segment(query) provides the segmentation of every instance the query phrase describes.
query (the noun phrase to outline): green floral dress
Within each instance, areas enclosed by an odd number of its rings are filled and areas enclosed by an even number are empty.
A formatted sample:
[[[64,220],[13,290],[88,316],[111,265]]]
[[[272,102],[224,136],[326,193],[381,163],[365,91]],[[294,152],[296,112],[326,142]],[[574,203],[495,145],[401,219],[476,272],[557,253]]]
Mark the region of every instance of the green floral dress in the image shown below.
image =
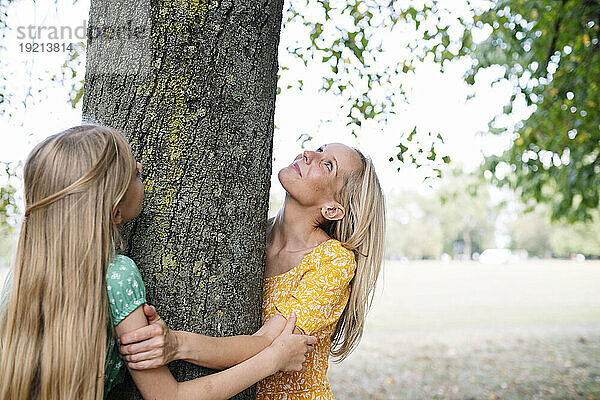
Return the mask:
[[[115,255],[108,268],[106,277],[107,283],[107,288],[110,312],[108,325],[105,368],[104,395],[105,399],[112,388],[123,381],[125,372],[125,365],[120,356],[113,332],[113,326],[115,326],[137,308],[146,302],[146,290],[139,271],[132,259],[122,255]]]

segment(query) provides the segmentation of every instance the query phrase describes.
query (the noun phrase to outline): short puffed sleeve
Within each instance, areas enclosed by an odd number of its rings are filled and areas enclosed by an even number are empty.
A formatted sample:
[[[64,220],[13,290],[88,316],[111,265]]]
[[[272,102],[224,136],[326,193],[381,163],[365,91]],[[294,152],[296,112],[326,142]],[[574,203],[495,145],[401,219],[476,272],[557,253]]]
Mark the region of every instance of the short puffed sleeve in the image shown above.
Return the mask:
[[[106,276],[108,297],[112,318],[112,323],[115,326],[137,308],[146,302],[146,290],[140,273],[134,261],[127,257],[122,255],[116,255],[111,262],[108,268]]]
[[[330,245],[325,247],[311,262],[311,266],[302,276],[294,289],[279,302],[275,304],[276,310],[281,314],[287,317],[293,310],[297,316],[297,326],[306,334],[313,334],[330,325],[337,323],[347,303],[350,292],[349,285],[354,275],[356,267],[356,262],[352,252],[342,247],[340,243],[333,240]]]

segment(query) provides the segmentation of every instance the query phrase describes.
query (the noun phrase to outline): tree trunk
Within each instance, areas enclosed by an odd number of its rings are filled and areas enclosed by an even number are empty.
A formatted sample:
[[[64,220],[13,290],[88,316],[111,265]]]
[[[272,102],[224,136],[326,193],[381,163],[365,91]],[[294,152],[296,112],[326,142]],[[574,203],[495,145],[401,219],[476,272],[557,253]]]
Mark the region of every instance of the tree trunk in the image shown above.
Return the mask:
[[[265,231],[271,170],[273,124],[277,74],[277,51],[282,13],[282,0],[256,2],[179,0],[175,1],[92,0],[89,23],[83,119],[118,128],[128,137],[137,158],[144,166],[145,197],[142,214],[124,230],[126,252],[137,262],[147,288],[147,298],[171,328],[218,336],[253,333],[259,326],[264,262]],[[169,367],[178,381],[186,380],[213,372],[184,363],[174,363]],[[111,392],[111,398],[142,398],[129,378],[126,383]],[[246,399],[255,397],[252,389],[235,398]]]
[[[463,234],[464,248],[463,253],[464,260],[467,261],[471,260],[472,250],[471,231],[469,226],[468,226],[464,229]]]

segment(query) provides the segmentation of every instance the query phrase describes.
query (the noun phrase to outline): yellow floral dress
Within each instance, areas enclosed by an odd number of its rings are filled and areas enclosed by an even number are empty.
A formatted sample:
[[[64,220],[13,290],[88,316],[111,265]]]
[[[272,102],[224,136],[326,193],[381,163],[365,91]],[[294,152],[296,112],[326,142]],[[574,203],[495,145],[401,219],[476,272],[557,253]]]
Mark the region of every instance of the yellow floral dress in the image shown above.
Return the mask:
[[[319,245],[302,259],[299,265],[283,274],[266,278],[263,295],[263,306],[262,313],[263,323],[276,313],[287,317],[293,310],[297,315],[297,327],[305,333],[316,336],[318,340],[314,351],[307,358],[305,372],[279,372],[259,382],[257,386],[257,400],[330,400],[334,398],[327,380],[328,359],[331,346],[331,334],[348,301],[350,291],[349,284],[354,275],[356,263],[353,253],[342,246],[340,242],[334,239],[329,239]]]

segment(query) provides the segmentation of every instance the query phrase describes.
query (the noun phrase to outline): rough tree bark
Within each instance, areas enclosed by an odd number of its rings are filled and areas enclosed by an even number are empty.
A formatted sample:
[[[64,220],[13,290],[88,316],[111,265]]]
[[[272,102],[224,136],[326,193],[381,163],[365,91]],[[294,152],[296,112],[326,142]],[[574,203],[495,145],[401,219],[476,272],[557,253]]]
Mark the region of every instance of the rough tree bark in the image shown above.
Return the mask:
[[[259,327],[262,280],[264,271],[264,224],[267,213],[271,166],[273,123],[277,74],[277,53],[283,1],[115,0],[92,0],[89,20],[83,120],[109,125],[122,131],[129,139],[136,156],[143,163],[146,194],[142,214],[125,231],[127,251],[139,267],[146,285],[148,300],[172,328],[219,336],[251,333]],[[183,363],[173,363],[170,367],[177,380],[187,380],[212,371]],[[112,391],[111,398],[141,398],[129,378],[125,384]],[[246,399],[255,397],[253,391],[248,390],[235,398]]]

